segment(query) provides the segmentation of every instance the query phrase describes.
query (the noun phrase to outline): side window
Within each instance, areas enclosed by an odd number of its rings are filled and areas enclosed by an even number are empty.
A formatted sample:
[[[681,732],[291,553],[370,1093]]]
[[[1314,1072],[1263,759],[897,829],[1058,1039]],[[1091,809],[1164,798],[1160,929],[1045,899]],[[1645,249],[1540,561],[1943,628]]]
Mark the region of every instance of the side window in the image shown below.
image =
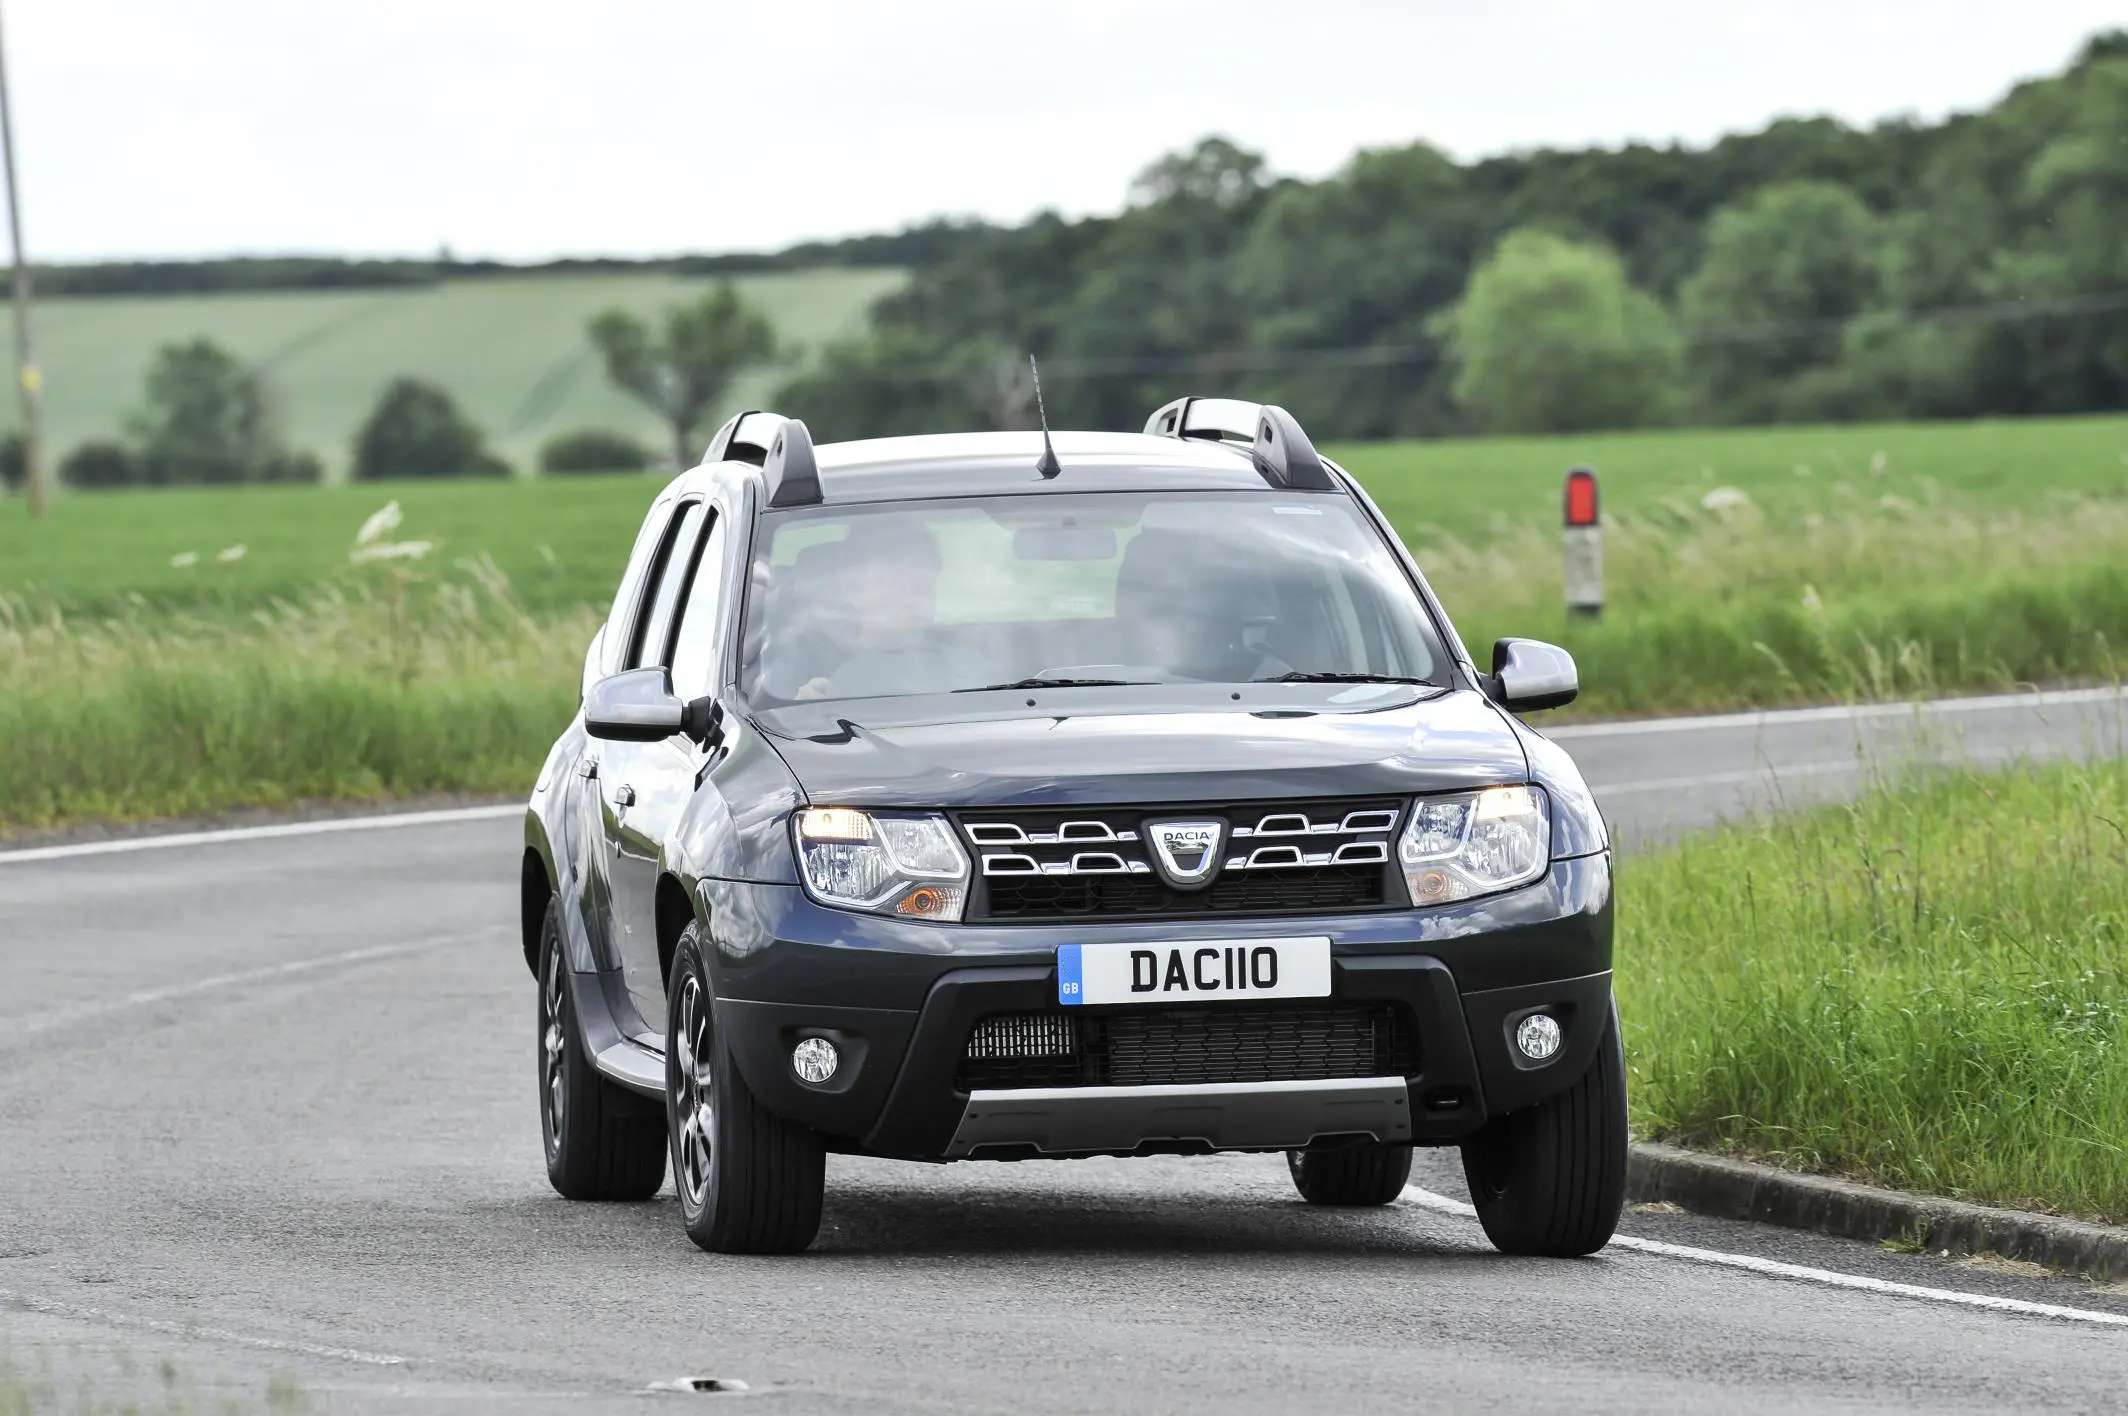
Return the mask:
[[[675,615],[699,548],[700,528],[706,512],[702,501],[692,501],[685,506],[659,554],[651,591],[639,619],[627,664],[631,669],[667,664]]]
[[[726,522],[711,510],[711,522],[680,620],[671,664],[674,693],[685,702],[713,692],[718,647],[726,551]]]
[[[653,506],[642,525],[612,603],[601,647],[600,674],[616,672],[628,665],[628,633],[638,604],[643,600],[645,583],[654,575],[653,558],[661,553],[668,542],[673,510],[670,504]]]

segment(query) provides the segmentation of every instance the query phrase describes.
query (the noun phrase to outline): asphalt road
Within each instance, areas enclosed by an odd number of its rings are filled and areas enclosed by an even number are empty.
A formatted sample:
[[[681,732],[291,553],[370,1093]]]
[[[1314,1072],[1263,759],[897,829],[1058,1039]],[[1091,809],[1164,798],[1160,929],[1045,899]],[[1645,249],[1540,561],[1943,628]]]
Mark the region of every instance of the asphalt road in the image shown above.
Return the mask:
[[[1452,1205],[1463,1194],[1452,1153],[1426,1154],[1406,1202],[1368,1214],[1314,1213],[1298,1202],[1275,1156],[927,1167],[831,1158],[826,1226],[812,1254],[775,1260],[704,1256],[683,1238],[670,1197],[639,1206],[572,1205],[552,1195],[540,1169],[530,979],[518,955],[513,917],[516,822],[492,817],[86,854],[35,852],[0,862],[0,1357],[71,1401],[160,1394],[163,1357],[202,1410],[231,1395],[263,1409],[270,1379],[291,1383],[312,1410],[642,1411],[644,1402],[761,1401],[792,1411],[1374,1410],[2119,1411],[2128,1370],[2128,1285],[2122,1291],[1679,1214],[1630,1213],[1624,1232],[1646,1243],[1573,1262],[1504,1259]],[[1641,842],[1752,804],[1836,794],[1914,750],[1958,761],[2118,748],[2118,700],[2087,695],[2042,702],[1564,730],[1626,840]],[[746,1381],[748,1396],[645,1396],[642,1389],[687,1374]],[[1837,1285],[1840,1276],[1937,1290],[1935,1298]]]

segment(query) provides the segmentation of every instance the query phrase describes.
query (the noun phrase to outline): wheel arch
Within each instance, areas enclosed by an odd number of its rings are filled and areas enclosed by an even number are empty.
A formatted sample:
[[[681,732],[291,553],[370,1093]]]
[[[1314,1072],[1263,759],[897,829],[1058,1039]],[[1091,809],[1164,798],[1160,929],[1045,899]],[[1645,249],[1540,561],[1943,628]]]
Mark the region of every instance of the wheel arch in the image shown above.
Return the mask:
[[[539,954],[545,917],[556,890],[546,861],[538,849],[528,844],[523,853],[520,875],[520,910],[521,942],[527,967],[537,978],[539,970]]]
[[[668,872],[660,875],[656,887],[654,907],[661,981],[669,979],[678,943],[687,925],[697,918],[691,894],[675,875]]]

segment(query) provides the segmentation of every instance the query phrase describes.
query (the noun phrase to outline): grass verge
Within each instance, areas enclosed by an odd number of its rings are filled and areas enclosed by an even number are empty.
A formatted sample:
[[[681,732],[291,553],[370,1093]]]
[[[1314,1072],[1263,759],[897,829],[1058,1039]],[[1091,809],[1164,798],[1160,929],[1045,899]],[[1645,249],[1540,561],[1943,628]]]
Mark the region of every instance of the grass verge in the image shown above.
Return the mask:
[[[1890,781],[1849,806],[1726,828],[1621,868],[1619,979],[1627,1025],[1636,1131],[1653,1137],[1976,1202],[2128,1224],[2128,765],[2118,761]]]
[[[519,609],[493,566],[471,562],[456,579],[391,574],[381,584],[354,580],[240,619],[115,619],[80,624],[17,601],[0,600],[0,679],[18,686],[0,705],[0,822],[38,827],[77,820],[170,816],[307,799],[378,799],[420,792],[526,790],[549,745],[574,710],[582,653],[594,627],[591,613],[535,619]]]

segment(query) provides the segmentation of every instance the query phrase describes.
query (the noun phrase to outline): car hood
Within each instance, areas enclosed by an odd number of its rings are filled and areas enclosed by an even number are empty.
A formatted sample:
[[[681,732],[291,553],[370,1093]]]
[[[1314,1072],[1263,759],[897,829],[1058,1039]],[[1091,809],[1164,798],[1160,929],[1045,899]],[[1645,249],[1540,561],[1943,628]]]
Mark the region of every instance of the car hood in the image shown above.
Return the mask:
[[[1477,692],[1393,685],[1252,687],[1243,702],[1225,688],[1094,689],[803,704],[760,714],[756,720],[814,803],[916,807],[1249,800],[1281,797],[1413,794],[1528,780],[1525,752],[1505,716]]]

